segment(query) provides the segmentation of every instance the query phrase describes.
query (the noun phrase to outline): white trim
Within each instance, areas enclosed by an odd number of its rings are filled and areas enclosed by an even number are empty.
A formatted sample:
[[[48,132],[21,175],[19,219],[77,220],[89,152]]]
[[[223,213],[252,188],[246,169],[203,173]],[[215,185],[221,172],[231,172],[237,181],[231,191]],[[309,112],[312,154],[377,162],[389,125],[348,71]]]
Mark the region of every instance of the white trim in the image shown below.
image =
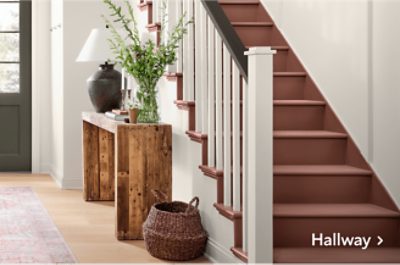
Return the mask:
[[[207,87],[208,83],[207,68],[208,63],[207,58],[207,43],[207,41],[200,42],[200,58],[196,58],[201,61],[200,67],[201,67],[200,71],[201,81],[201,99],[198,103],[201,109],[201,116],[202,122],[201,127],[202,131],[201,132],[205,134],[208,133],[208,101]],[[201,3],[200,12],[201,19],[200,26],[200,38],[204,40],[208,39],[207,38],[207,16],[206,12],[204,8]],[[197,116],[196,119],[197,121]]]
[[[273,212],[273,127],[273,54],[277,53],[269,47],[254,47],[245,53],[248,57],[248,95],[247,100],[252,103],[248,105],[247,114],[248,130],[247,136],[248,140],[247,145],[248,149],[247,195],[247,225],[248,229],[247,234],[248,259],[249,263],[273,263],[273,257]]]
[[[244,262],[243,262],[234,256],[230,249],[227,249],[212,239],[208,238],[203,256],[205,257],[213,263],[240,263],[244,264]]]
[[[241,189],[240,176],[241,174],[240,169],[241,165],[240,156],[241,151],[240,140],[240,72],[235,61],[232,64],[232,184],[233,206],[233,211],[240,211],[241,205],[240,196],[241,198]]]
[[[49,174],[60,188],[63,190],[83,189],[83,182],[82,178],[63,178],[63,176],[62,172],[58,171],[57,172],[51,164],[41,164],[40,167],[40,174]]]
[[[39,14],[38,1],[32,1],[32,53],[32,80],[31,97],[32,105],[31,122],[32,126],[31,131],[32,148],[31,153],[31,169],[34,174],[40,172],[39,166],[40,160],[40,118],[39,111],[40,107],[39,86],[38,84],[39,80],[39,70],[38,63],[39,65],[38,50],[39,47],[38,42],[39,41],[38,34],[39,29],[38,26],[38,20]]]
[[[248,252],[248,216],[247,212],[248,208],[248,193],[247,195],[248,189],[248,85],[245,79],[243,77],[242,82],[243,86],[242,93],[242,112],[243,110],[242,119],[243,124],[242,126],[243,130],[242,135],[243,133],[242,140],[242,155],[243,159],[242,164],[242,214],[242,238],[243,242],[242,244],[242,248],[244,252]]]
[[[50,174],[52,171],[52,166],[49,164],[41,164],[40,167],[40,174]]]
[[[54,167],[50,164],[41,164],[40,167],[40,173],[43,174],[49,174],[60,188],[62,188],[62,174],[58,173],[54,170]]]
[[[215,141],[216,157],[216,170],[223,170],[223,128],[222,126],[223,122],[222,105],[223,107],[222,90],[222,84],[223,80],[222,69],[222,40],[218,32],[215,30],[215,98],[216,102],[215,109],[215,116],[216,122],[215,127],[216,133],[215,137],[216,137]]]
[[[224,105],[223,104],[224,112],[223,119],[224,125],[224,145],[224,172],[225,176],[231,176],[231,74],[231,56],[224,42],[223,47],[223,55],[224,59],[223,66],[223,73]],[[229,207],[231,204],[231,178],[223,178],[224,184],[224,205]]]
[[[62,180],[62,184],[61,189],[64,190],[82,190],[83,188],[83,179],[81,178],[63,178]]]
[[[374,158],[373,154],[374,148],[373,150],[374,143],[373,138],[374,140],[374,81],[373,76],[374,78],[373,67],[374,69],[373,51],[374,47],[373,46],[374,32],[373,27],[374,23],[373,18],[373,1],[368,1],[368,15],[367,19],[368,29],[368,131],[367,129],[368,135],[368,144],[362,153],[368,162],[372,163]]]
[[[215,107],[215,76],[214,78],[215,70],[215,56],[214,58],[215,52],[214,48],[215,46],[215,26],[209,18],[208,23],[208,68],[208,167],[215,167]]]
[[[195,97],[194,97],[197,102],[195,110],[195,132],[202,132],[202,118],[203,120],[202,113],[202,106],[201,102],[205,99],[202,96],[202,88],[204,88],[203,83],[201,70],[202,72],[202,66],[203,60],[201,60],[201,53],[202,47],[201,49],[202,42],[200,41],[202,32],[201,31],[201,22],[202,24],[201,17],[200,13],[201,9],[201,4],[200,0],[194,0],[195,8],[195,47],[197,47],[195,50],[195,76],[197,76],[194,81],[195,81]]]

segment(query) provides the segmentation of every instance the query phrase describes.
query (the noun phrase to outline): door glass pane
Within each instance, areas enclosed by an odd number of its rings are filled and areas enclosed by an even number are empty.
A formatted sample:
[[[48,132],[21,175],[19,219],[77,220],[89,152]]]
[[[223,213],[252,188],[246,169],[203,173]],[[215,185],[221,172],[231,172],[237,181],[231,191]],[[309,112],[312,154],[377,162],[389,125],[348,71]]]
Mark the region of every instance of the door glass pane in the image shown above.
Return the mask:
[[[1,0],[0,2],[0,31],[19,31],[19,3],[1,3]]]
[[[20,68],[19,64],[0,64],[0,93],[19,93],[20,89]]]
[[[0,62],[18,62],[19,60],[19,33],[0,33]]]

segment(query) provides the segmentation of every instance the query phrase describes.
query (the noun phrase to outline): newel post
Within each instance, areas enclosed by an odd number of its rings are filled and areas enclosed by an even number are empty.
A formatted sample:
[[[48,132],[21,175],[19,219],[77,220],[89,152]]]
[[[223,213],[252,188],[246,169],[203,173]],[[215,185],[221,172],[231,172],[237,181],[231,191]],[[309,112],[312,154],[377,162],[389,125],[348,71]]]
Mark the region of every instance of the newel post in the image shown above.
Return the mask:
[[[248,257],[248,263],[273,263],[273,55],[277,52],[268,47],[255,47],[244,53],[248,56],[248,114],[247,118],[248,124],[248,155],[247,190],[247,207],[246,211],[247,227]]]

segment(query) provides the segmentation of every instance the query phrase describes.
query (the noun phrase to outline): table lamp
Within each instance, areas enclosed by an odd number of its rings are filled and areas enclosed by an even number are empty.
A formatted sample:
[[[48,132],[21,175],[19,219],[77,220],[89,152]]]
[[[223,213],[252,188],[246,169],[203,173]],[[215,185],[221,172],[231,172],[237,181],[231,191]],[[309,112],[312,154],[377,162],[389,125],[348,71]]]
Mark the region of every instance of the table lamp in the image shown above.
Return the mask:
[[[120,109],[122,105],[122,95],[121,90],[122,76],[120,72],[114,69],[114,65],[108,63],[108,60],[115,62],[115,55],[111,49],[109,39],[113,39],[111,29],[107,28],[97,28],[92,30],[87,40],[76,61],[79,62],[104,62],[104,64],[100,64],[99,70],[92,74],[87,81],[87,85],[90,99],[96,112],[101,113],[111,111],[114,109]]]

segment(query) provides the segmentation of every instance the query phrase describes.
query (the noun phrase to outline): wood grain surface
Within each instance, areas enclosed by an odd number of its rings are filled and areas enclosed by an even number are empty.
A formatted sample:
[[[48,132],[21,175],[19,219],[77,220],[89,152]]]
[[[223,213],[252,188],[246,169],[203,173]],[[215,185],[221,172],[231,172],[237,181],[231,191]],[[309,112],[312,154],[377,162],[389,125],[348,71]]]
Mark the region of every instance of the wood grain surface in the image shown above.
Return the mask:
[[[146,219],[151,207],[156,201],[151,191],[153,189],[159,189],[165,192],[170,198],[172,195],[172,127],[169,125],[143,125],[139,126],[119,126],[117,130],[116,171],[118,187],[116,196],[117,220],[116,235],[118,239],[143,239],[142,224]]]
[[[83,142],[84,174],[84,201],[110,201],[115,200],[116,210],[116,219],[115,234],[118,239],[143,239],[142,225],[145,221],[152,206],[156,201],[150,190],[155,189],[163,191],[171,198],[172,194],[172,126],[165,124],[128,124],[105,118],[103,114],[93,113],[83,113]]]

